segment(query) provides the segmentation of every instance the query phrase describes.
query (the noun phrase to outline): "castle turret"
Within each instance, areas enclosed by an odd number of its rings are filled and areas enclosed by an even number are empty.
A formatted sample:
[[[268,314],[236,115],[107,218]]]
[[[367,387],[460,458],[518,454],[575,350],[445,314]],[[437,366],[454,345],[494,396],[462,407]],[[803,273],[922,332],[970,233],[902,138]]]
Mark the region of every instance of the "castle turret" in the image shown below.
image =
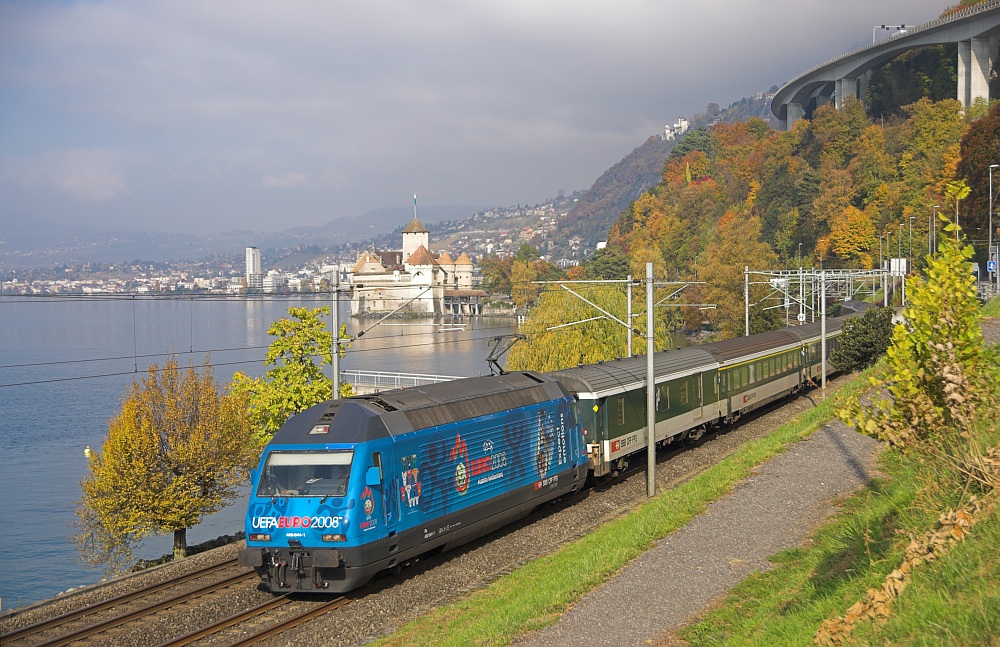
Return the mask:
[[[414,216],[402,232],[403,241],[402,246],[402,263],[407,263],[410,257],[418,248],[423,247],[429,250],[429,232],[423,224]]]

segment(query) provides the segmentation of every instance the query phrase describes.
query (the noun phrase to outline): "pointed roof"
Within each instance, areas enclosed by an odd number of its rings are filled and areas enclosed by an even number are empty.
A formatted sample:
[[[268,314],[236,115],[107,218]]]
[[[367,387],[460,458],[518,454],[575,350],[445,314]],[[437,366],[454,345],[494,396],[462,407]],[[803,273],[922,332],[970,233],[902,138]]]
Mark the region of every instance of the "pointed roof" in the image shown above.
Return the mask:
[[[384,273],[385,269],[378,257],[374,252],[366,250],[362,253],[353,269],[353,274],[369,273]]]
[[[471,266],[474,264],[469,257],[465,252],[462,252],[458,259],[455,261],[455,265],[462,265]]]
[[[419,220],[415,215],[402,231],[403,234],[414,233],[430,233]]]
[[[441,265],[452,265],[456,263],[445,250],[439,256],[437,259],[437,263]]]
[[[428,266],[436,264],[429,251],[421,244],[410,256],[406,263],[408,265],[423,265]]]

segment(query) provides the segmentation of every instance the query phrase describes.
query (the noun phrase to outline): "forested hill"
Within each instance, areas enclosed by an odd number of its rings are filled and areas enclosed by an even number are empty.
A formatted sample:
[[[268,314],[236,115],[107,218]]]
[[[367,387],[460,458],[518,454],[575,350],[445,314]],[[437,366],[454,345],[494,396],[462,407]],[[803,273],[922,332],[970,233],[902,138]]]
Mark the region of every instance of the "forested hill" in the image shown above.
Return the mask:
[[[623,210],[643,193],[660,181],[664,162],[675,142],[662,140],[659,136],[653,136],[600,176],[589,189],[582,194],[577,203],[559,223],[560,238],[570,239],[575,236],[580,237],[585,247],[593,249],[595,243],[606,239],[608,230]]]
[[[595,243],[606,239],[608,231],[623,211],[642,194],[661,181],[664,163],[678,140],[667,141],[658,136],[652,136],[600,176],[589,189],[582,194],[577,203],[560,222],[560,237],[564,242],[575,236],[580,237],[586,248],[593,249]],[[730,123],[768,115],[769,106],[763,92],[755,96],[742,99],[723,109],[716,103],[708,104],[706,111],[692,116],[689,121],[693,129],[702,128],[715,123]]]

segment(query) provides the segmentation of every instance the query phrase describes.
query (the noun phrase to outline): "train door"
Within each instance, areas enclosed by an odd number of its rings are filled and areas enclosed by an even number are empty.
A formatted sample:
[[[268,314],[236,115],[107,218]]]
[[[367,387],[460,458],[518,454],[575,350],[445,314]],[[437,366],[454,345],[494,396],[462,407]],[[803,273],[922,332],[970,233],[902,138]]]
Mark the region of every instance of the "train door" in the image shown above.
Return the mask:
[[[695,399],[693,414],[693,421],[700,421],[704,416],[704,394],[703,381],[699,375],[692,379],[694,379],[697,385],[696,390],[693,395]]]
[[[397,550],[396,531],[399,522],[400,508],[395,495],[394,476],[390,470],[392,453],[375,451],[371,456],[371,465],[365,473],[365,487],[362,494],[362,515],[361,528],[366,534],[371,533],[375,541],[368,543],[379,557],[386,554],[390,555]]]

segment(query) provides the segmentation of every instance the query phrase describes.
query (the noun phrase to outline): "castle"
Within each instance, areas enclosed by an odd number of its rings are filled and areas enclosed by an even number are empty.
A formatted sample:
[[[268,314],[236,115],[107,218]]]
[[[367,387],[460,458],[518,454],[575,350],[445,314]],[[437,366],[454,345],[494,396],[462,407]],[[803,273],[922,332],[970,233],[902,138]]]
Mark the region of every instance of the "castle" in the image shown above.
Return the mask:
[[[455,261],[446,251],[436,256],[429,251],[429,232],[415,216],[402,231],[402,247],[400,251],[377,252],[373,249],[364,251],[353,268],[350,280],[352,287],[351,316],[383,315],[398,310],[404,313],[424,315],[481,315],[484,292],[473,286],[474,264],[464,251]]]

